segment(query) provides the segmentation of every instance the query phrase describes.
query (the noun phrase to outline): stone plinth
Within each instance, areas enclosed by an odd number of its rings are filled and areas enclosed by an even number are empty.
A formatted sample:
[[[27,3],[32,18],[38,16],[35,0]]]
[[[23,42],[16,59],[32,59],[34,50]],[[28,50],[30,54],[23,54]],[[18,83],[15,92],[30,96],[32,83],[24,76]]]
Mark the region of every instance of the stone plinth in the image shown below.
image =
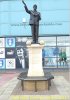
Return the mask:
[[[20,75],[18,77],[19,81],[20,79],[21,81],[22,92],[23,90],[26,91],[36,91],[34,92],[41,91],[45,91],[50,89],[51,84],[51,80],[55,78],[53,77],[55,76],[51,75],[52,74],[48,72],[43,75],[45,76],[36,76],[32,77],[34,76],[29,77],[27,76],[27,72],[25,73],[24,72],[20,73]]]
[[[45,74],[43,70],[42,63],[42,50],[44,46],[44,42],[42,41],[41,40],[40,44],[31,44],[30,40],[29,42],[28,40],[27,44],[29,55],[29,68],[28,72],[24,73],[23,71],[18,77],[18,79],[21,80],[21,84],[22,90],[33,91],[37,92],[38,91],[43,90],[44,91],[49,90],[49,89],[51,85],[51,80],[55,78],[50,74],[52,73],[47,73]]]
[[[31,45],[27,45],[28,50],[29,54],[29,66],[28,75],[26,76],[44,76],[44,74],[42,64],[42,50],[44,46],[43,44],[29,44]]]

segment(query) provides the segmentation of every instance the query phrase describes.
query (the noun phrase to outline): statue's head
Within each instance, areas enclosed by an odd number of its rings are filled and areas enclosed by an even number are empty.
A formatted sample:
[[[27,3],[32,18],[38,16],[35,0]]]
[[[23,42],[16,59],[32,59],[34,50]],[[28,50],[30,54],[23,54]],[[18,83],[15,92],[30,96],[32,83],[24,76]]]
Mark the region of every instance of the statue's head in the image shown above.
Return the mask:
[[[34,11],[35,10],[37,9],[37,5],[35,3],[33,6]]]

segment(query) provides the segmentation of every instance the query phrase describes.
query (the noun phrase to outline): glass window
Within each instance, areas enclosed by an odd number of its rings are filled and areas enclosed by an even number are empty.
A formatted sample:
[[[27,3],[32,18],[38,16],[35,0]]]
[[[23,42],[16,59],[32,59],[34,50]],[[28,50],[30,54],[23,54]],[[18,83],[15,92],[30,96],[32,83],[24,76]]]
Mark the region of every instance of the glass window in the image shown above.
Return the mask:
[[[16,11],[21,11],[23,6],[22,4],[22,0],[21,1],[19,0],[11,0],[10,2],[9,0],[10,10],[15,12]]]
[[[68,36],[60,36],[62,37],[57,37],[57,45],[60,46],[70,46],[70,37]]]
[[[70,23],[69,19],[70,21],[69,12],[70,12],[68,4],[69,2],[69,0],[63,0],[65,1],[61,0],[63,1],[59,0],[55,1],[56,0],[42,0],[44,1],[40,0],[42,1],[38,0],[30,0],[32,1],[27,0],[25,1],[29,9],[32,10],[33,8],[33,4],[35,4],[35,2],[38,6],[38,11],[42,12],[41,13],[41,18],[42,20],[40,22],[40,28],[39,33],[40,35],[49,34],[69,34],[70,32],[69,25],[70,27]],[[1,0],[0,3],[0,18],[2,19],[0,23],[0,24],[3,23],[7,23],[11,24],[14,23],[14,24],[18,23],[18,24],[22,23],[24,17],[25,19],[27,24],[28,24],[30,16],[25,12],[24,5],[23,6],[22,1],[18,0]],[[30,35],[31,31],[29,32],[29,30],[26,24],[27,30],[27,34],[28,32]],[[22,31],[21,33],[18,34],[21,35],[22,35]],[[6,34],[8,32],[4,33],[5,36]],[[13,34],[12,32],[12,35],[14,35],[18,33]],[[62,5],[63,3],[63,7]],[[58,16],[60,17],[57,17]],[[18,27],[19,29],[19,26]]]
[[[10,20],[11,23],[16,23],[14,24],[19,23],[23,23],[23,17],[25,19],[25,23],[29,23],[29,16],[26,15],[29,15],[25,13],[27,12],[10,12],[11,17]]]
[[[3,36],[7,35],[11,35],[10,32],[10,25],[8,24],[1,24],[0,28],[1,28],[0,32],[2,33],[0,35]]]
[[[0,21],[1,19],[0,23],[3,24],[1,23],[8,24],[9,22],[9,15],[10,17],[9,12],[1,12]]]
[[[56,68],[57,66],[56,58],[49,57],[47,58],[48,57],[44,58],[44,69],[45,67],[48,68]]]
[[[44,36],[46,37],[39,37],[39,41],[42,40],[45,42],[45,46],[56,46],[56,37],[48,37]]]
[[[4,0],[1,0],[0,3],[0,11],[5,11],[3,12],[8,11],[9,11],[9,1],[5,0],[7,1]]]
[[[70,57],[70,47],[57,47],[59,48],[58,61],[57,60],[58,64],[58,67],[62,68],[63,67],[69,67]]]
[[[21,24],[17,24],[13,26],[11,26],[11,34],[13,34],[19,36],[20,34],[24,36],[32,35],[31,34],[31,30],[30,26],[27,26],[27,27],[23,25],[23,27]],[[28,29],[28,30],[27,31],[27,29]]]

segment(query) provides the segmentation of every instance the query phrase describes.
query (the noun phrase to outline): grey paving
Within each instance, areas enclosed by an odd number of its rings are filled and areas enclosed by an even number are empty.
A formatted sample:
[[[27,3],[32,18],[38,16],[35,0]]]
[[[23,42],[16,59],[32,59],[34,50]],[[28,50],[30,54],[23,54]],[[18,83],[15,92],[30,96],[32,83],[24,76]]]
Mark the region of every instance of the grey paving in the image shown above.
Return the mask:
[[[66,72],[60,72],[62,73],[58,72],[54,72],[54,74],[53,72],[54,78],[52,82],[52,85],[49,91],[37,91],[39,92],[30,91],[32,92],[28,91],[23,91],[21,90],[20,81],[16,79],[18,78],[16,77],[15,77],[11,80],[7,82],[4,86],[0,87],[0,100],[12,100],[12,97],[11,96],[15,95],[19,96],[20,94],[20,97],[25,95],[29,95],[28,99],[29,97],[30,99],[30,95],[35,95],[35,96],[39,95],[43,96],[47,95],[45,96],[53,96],[51,98],[54,96],[52,95],[57,96],[62,96],[62,95],[64,96],[62,97],[67,96],[65,99],[61,99],[63,100],[70,100],[70,95],[69,97],[70,93],[70,75],[69,77],[70,73],[68,72],[64,73]],[[47,99],[49,100],[61,100],[60,98],[58,99]],[[20,100],[18,97],[17,100]],[[45,100],[46,100],[46,99],[42,99]],[[15,98],[14,100],[16,100]],[[62,76],[59,76],[60,75]]]
[[[8,100],[10,98],[11,94],[18,82],[17,77],[14,78],[4,85],[5,86],[0,87],[0,100]]]

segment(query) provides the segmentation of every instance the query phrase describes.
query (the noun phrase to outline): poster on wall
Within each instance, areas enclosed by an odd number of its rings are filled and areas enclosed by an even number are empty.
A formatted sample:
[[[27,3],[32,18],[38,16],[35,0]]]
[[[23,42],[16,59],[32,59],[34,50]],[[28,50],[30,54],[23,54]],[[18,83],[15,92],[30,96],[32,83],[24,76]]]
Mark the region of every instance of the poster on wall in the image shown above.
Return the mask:
[[[5,47],[5,38],[0,38],[0,47]]]
[[[0,58],[5,58],[5,48],[0,48]]]
[[[16,59],[6,59],[6,69],[15,69],[16,68],[16,64],[14,63],[16,63],[15,60]]]
[[[5,69],[5,59],[0,59],[0,69]]]
[[[16,48],[16,65],[18,67],[20,66],[20,69],[22,67],[22,68],[25,68],[25,53],[26,53],[25,51],[24,48],[21,47]],[[19,65],[19,66],[18,65]]]
[[[59,49],[54,47],[44,47],[42,54],[42,55],[44,59],[44,66],[47,67],[56,67],[57,65],[56,59],[57,61],[56,56],[58,55],[59,51]]]
[[[6,38],[6,47],[15,47],[15,38]]]
[[[25,55],[24,50],[22,47],[18,47],[17,49],[16,47],[16,52],[18,57],[23,57],[24,59],[24,53]]]
[[[43,52],[44,52],[44,56],[47,57],[56,57],[57,56],[59,52],[59,48],[53,47],[44,47]]]
[[[15,58],[15,48],[6,48],[5,51],[5,57],[8,58]]]
[[[16,37],[16,47],[26,47],[26,45],[27,37]]]

